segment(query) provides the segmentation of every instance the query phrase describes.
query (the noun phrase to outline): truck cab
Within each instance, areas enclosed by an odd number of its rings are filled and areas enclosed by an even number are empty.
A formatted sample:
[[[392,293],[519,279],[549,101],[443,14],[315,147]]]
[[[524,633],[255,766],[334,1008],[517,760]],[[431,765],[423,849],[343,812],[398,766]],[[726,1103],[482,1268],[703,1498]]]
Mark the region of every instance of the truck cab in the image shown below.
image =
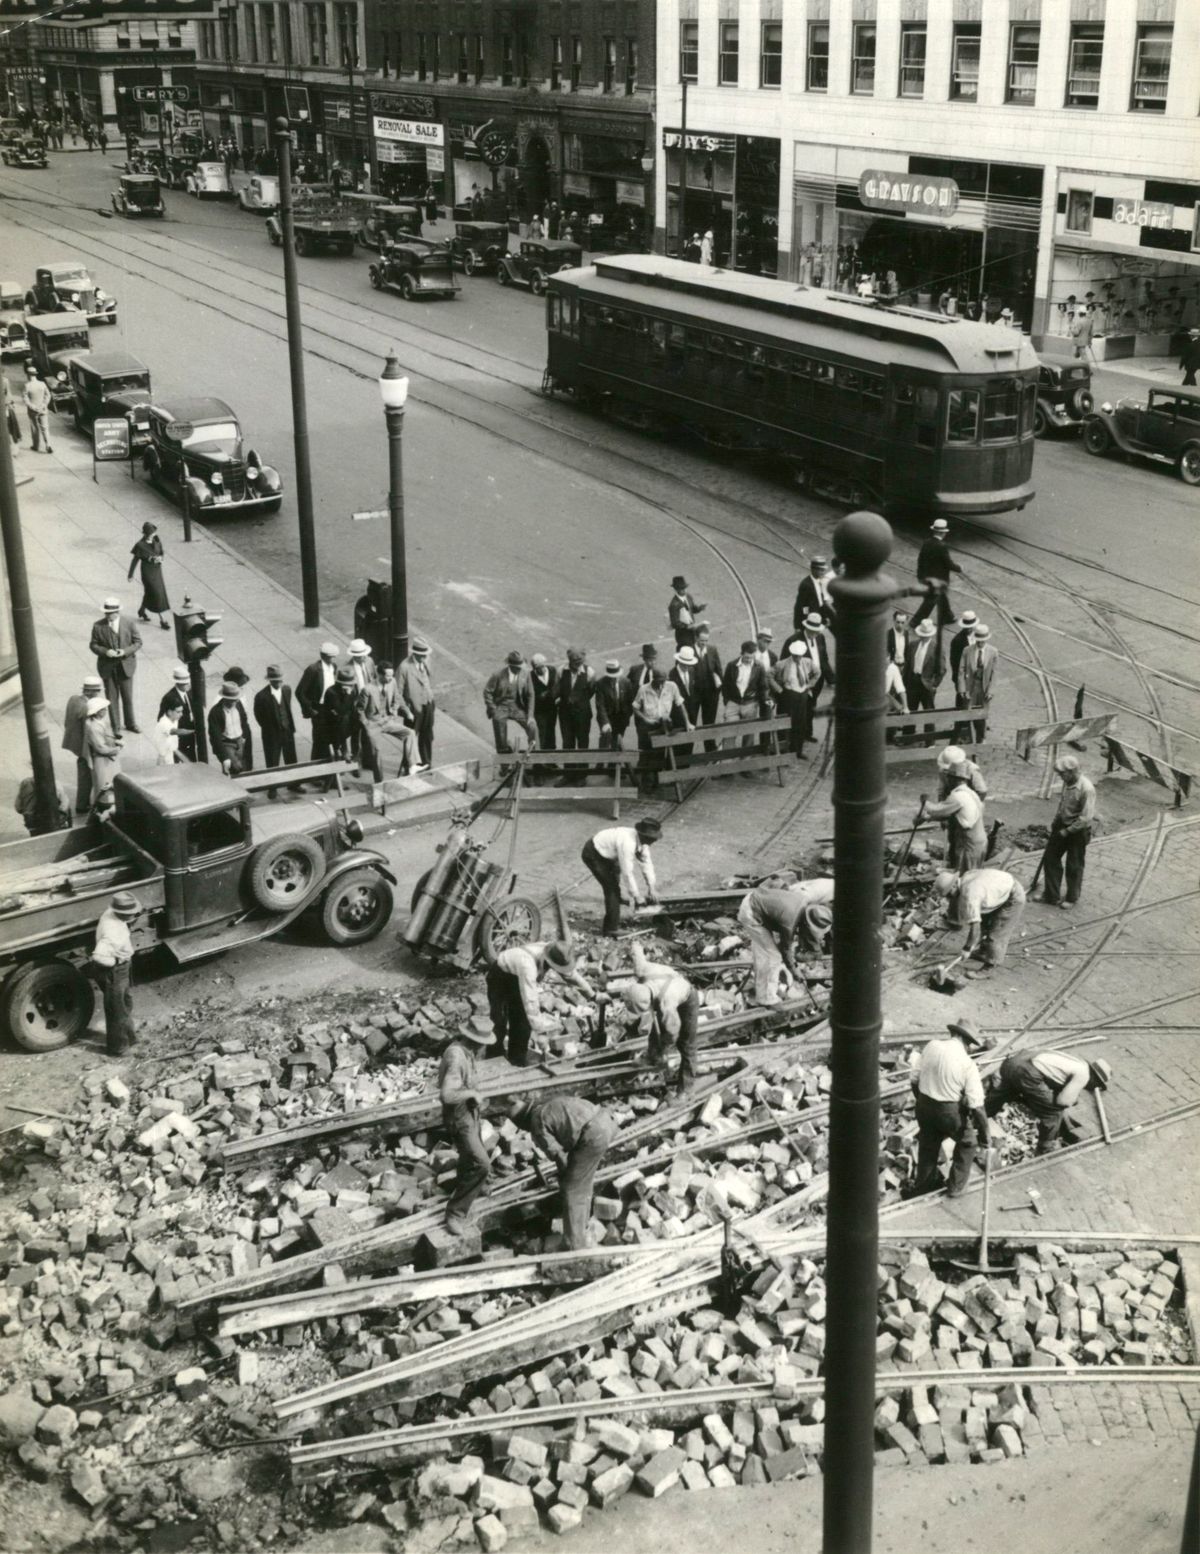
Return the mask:
[[[86,315],[76,310],[26,316],[26,329],[30,359],[49,388],[52,407],[58,410],[73,403],[74,397],[69,380],[69,367],[76,356],[89,350],[90,342]]]

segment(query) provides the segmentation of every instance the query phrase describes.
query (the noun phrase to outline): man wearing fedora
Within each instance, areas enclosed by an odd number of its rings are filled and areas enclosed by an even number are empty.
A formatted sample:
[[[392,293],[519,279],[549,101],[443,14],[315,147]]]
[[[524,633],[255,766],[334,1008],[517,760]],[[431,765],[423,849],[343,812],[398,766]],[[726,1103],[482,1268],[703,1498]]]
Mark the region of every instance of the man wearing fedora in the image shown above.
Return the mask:
[[[531,1034],[544,1032],[550,1025],[541,1010],[539,984],[551,970],[562,980],[576,987],[591,999],[595,991],[577,970],[573,949],[566,941],[524,943],[502,951],[486,974],[487,1003],[497,1041],[487,1056],[506,1056],[512,1065],[522,1067],[528,1065],[528,1051]]]
[[[696,675],[696,682],[699,693],[700,724],[711,726],[717,722],[720,708],[723,666],[719,650],[710,641],[711,626],[707,623],[702,623],[697,627],[695,649],[698,660]],[[705,749],[718,749],[718,741],[706,741]]]
[[[1005,1058],[998,1071],[989,1078],[985,1103],[986,1116],[993,1117],[1007,1104],[1020,1104],[1032,1113],[1038,1124],[1037,1156],[1055,1152],[1065,1144],[1074,1144],[1086,1136],[1078,1118],[1072,1115],[1072,1107],[1085,1091],[1105,1091],[1113,1074],[1110,1064],[1103,1059],[1085,1060],[1061,1050],[1034,1053],[1016,1053]]]
[[[77,814],[86,814],[90,806],[92,772],[86,753],[86,727],[88,702],[103,696],[103,682],[99,674],[90,674],[83,680],[81,692],[69,697],[64,713],[62,747],[76,757],[76,786],[75,809]]]
[[[508,727],[510,721],[525,730],[532,745],[537,743],[538,731],[534,710],[534,694],[532,681],[522,654],[514,649],[507,654],[505,665],[494,673],[486,683],[483,694],[486,715],[491,722],[496,751],[508,754],[512,748]]]
[[[592,697],[594,689],[594,675],[586,661],[586,651],[571,646],[567,652],[567,663],[558,670],[558,699],[561,748],[565,751],[588,748],[592,715]],[[577,776],[586,775],[578,772],[576,776],[566,775],[559,782],[564,786],[574,785]]]
[[[240,698],[240,688],[234,681],[226,681],[221,685],[220,698],[209,711],[207,722],[210,750],[213,759],[227,775],[235,777],[253,766],[253,740],[245,707]]]
[[[958,924],[968,929],[961,954],[980,957],[983,976],[1005,963],[1009,941],[1024,913],[1026,898],[1024,886],[1007,871],[998,868],[980,867],[961,874],[950,869],[939,872],[934,881],[936,892],[946,900],[948,912],[953,907]]]
[[[931,621],[923,620],[916,627],[909,641],[904,676],[905,689],[909,712],[934,711],[937,691],[943,676],[943,666],[937,647],[938,630]],[[932,725],[926,725],[926,743],[932,743]]]
[[[632,717],[635,692],[630,677],[622,673],[619,659],[613,658],[606,661],[604,675],[596,681],[593,701],[599,732],[599,747],[604,750],[620,750],[623,746],[623,741]]]
[[[296,699],[302,715],[311,725],[311,760],[326,761],[330,758],[331,750],[325,707],[326,695],[335,683],[339,650],[331,641],[321,643],[318,660],[305,667],[296,688]]]
[[[654,643],[646,643],[642,645],[640,662],[631,666],[627,674],[628,679],[635,695],[643,686],[651,683],[654,671],[657,666],[658,650]]]
[[[136,657],[143,644],[135,623],[121,613],[120,600],[110,596],[103,603],[103,616],[92,624],[90,650],[97,658],[97,671],[101,677],[109,704],[109,714],[114,735],[121,736],[123,716],[125,726],[132,732],[139,732],[134,709],[133,685],[136,668]]]
[[[832,598],[829,592],[830,568],[827,558],[815,555],[810,562],[810,573],[799,584],[793,610],[793,629],[798,632],[803,629],[806,617],[815,612],[821,616],[823,625],[832,625],[834,610]]]
[[[655,818],[638,820],[635,827],[623,826],[602,829],[585,843],[581,855],[584,864],[600,884],[605,905],[602,933],[615,935],[620,929],[621,892],[623,887],[631,903],[636,906],[657,901],[657,883],[650,848],[661,837],[661,825]]]
[[[973,732],[974,742],[978,744],[984,742],[987,726],[986,711],[990,703],[998,653],[990,639],[990,629],[984,622],[974,625],[971,638],[960,658],[956,680],[956,707],[962,709],[983,709],[985,716],[970,719],[956,727],[956,734]]]
[[[676,647],[694,646],[698,618],[707,608],[706,604],[698,603],[690,593],[686,577],[677,574],[672,580],[673,593],[668,605],[669,624],[674,632]]]
[[[920,547],[917,563],[918,582],[926,589],[925,597],[913,617],[912,626],[916,627],[935,611],[940,643],[940,629],[954,622],[954,611],[947,591],[952,573],[961,573],[961,567],[953,560],[947,543],[948,523],[944,518],[936,518],[930,527],[930,536]]]
[[[812,689],[816,676],[813,662],[808,653],[802,638],[793,638],[783,660],[779,661],[771,673],[770,681],[773,692],[778,701],[781,714],[790,718],[789,741],[790,749],[797,761],[806,759],[803,748],[806,739],[811,737],[812,717]]]
[[[533,711],[537,732],[536,744],[539,751],[554,751],[557,747],[557,719],[558,669],[550,664],[545,654],[539,652],[532,655],[530,677],[533,695]]]
[[[414,637],[411,642],[409,655],[402,661],[397,676],[401,696],[412,718],[417,744],[418,762],[427,770],[432,764],[432,757],[436,702],[432,686],[429,665],[430,647],[422,638]]]
[[[948,1036],[930,1041],[923,1050],[912,1080],[918,1127],[918,1156],[914,1181],[901,1194],[908,1199],[941,1188],[940,1157],[944,1140],[953,1139],[955,1146],[947,1187],[947,1196],[958,1197],[966,1190],[977,1148],[987,1151],[989,1136],[982,1079],[970,1052],[989,1049],[991,1042],[967,1019],[949,1023]]]
[[[327,734],[332,758],[342,760],[358,760],[360,723],[358,699],[359,690],[353,670],[347,665],[337,668],[332,686],[326,691],[321,711]]]
[[[183,664],[176,664],[172,670],[172,687],[161,699],[158,711],[158,719],[164,717],[173,709],[179,709],[179,718],[176,728],[179,755],[186,761],[194,763],[197,757],[195,711],[192,703],[189,672]]]
[[[1044,903],[1072,908],[1080,898],[1085,867],[1086,854],[1096,813],[1095,785],[1082,773],[1076,757],[1068,755],[1056,760],[1054,770],[1063,783],[1058,805],[1044,853]],[[1062,895],[1064,863],[1066,879],[1065,899]]]
[[[120,1057],[136,1041],[130,980],[130,965],[134,951],[129,925],[140,913],[141,907],[136,897],[125,891],[113,896],[110,906],[98,919],[95,942],[89,965],[90,973],[101,988],[106,1030],[106,1052],[109,1057]]]
[[[296,727],[291,688],[285,684],[280,665],[272,664],[266,668],[266,684],[256,692],[252,704],[253,716],[261,732],[264,766],[269,767],[297,764],[295,737]],[[273,787],[267,794],[269,799],[274,798],[276,791]]]
[[[486,1186],[490,1173],[490,1161],[481,1136],[477,1064],[478,1052],[492,1040],[485,1021],[478,1017],[461,1027],[443,1051],[439,1065],[438,1086],[444,1129],[456,1148],[458,1158],[456,1178],[446,1209],[445,1225],[452,1234],[461,1235],[467,1230],[474,1202]]]

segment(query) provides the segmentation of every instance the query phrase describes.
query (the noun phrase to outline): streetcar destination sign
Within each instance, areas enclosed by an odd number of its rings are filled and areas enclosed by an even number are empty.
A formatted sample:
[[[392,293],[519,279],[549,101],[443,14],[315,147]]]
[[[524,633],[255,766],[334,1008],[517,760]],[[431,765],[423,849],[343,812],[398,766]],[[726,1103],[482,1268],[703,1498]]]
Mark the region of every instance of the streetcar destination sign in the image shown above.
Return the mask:
[[[948,215],[956,211],[959,201],[959,187],[953,179],[933,176],[922,177],[881,170],[865,169],[859,177],[859,197],[863,205],[869,208],[917,214]]]

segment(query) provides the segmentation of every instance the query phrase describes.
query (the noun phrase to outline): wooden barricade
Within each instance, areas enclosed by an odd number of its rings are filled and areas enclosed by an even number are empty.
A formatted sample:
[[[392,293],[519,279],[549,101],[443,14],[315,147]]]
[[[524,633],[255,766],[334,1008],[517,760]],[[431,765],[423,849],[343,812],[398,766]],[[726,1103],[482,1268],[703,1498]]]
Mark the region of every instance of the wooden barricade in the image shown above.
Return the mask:
[[[924,744],[949,743],[966,746],[984,742],[975,738],[975,724],[984,723],[986,732],[987,708],[943,708],[933,710],[887,714],[885,718],[885,736],[888,749],[902,748],[915,749]]]
[[[783,772],[793,760],[789,747],[791,719],[785,716],[743,721],[726,721],[651,737],[652,750],[667,753],[667,771],[659,771],[659,777],[674,788],[677,802],[681,801],[683,783],[742,772],[775,771],[779,785],[783,786]],[[681,747],[692,747],[690,755],[682,763],[677,754]],[[717,744],[715,749],[705,749],[706,744]]]
[[[509,806],[509,818],[513,817],[517,803],[526,804],[532,801],[600,801],[612,804],[612,818],[619,819],[622,794],[636,793],[636,782],[631,787],[629,776],[640,760],[638,750],[543,750],[496,755],[496,770],[501,773],[516,765],[524,766],[525,772],[518,801],[514,790]],[[557,779],[547,786],[537,786],[530,778],[537,773],[548,775],[556,770],[562,775],[580,779],[577,785],[559,785]],[[598,774],[606,779],[604,785],[589,786],[588,778]]]

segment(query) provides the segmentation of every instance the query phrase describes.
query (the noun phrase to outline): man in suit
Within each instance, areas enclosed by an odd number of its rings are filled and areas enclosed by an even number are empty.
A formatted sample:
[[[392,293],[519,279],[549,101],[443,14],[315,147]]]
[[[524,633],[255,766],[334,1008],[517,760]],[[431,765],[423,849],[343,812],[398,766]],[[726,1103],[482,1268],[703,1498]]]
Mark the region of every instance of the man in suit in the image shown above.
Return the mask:
[[[939,634],[932,622],[925,620],[918,625],[909,644],[905,675],[905,687],[910,711],[934,711],[937,689],[944,674],[937,648]],[[932,725],[926,724],[925,731],[927,744],[932,742]]]
[[[694,647],[685,646],[677,649],[669,679],[680,691],[681,715],[675,719],[675,729],[694,727],[698,724],[700,715],[700,693],[697,675],[698,657]],[[690,762],[693,746],[689,744],[676,747],[676,762],[684,767]]]
[[[955,683],[956,693],[956,707],[967,709],[983,709],[984,716],[960,725],[956,732],[973,728],[974,743],[982,743],[986,735],[986,710],[990,703],[995,670],[998,659],[997,651],[990,641],[990,628],[981,622],[974,627],[970,641],[962,654]]]
[[[922,545],[918,554],[917,567],[918,582],[926,589],[926,595],[913,617],[912,623],[914,630],[930,614],[936,612],[936,623],[939,630],[938,647],[940,651],[940,630],[954,621],[954,611],[949,598],[948,587],[952,573],[961,573],[961,567],[953,560],[947,543],[948,525],[946,519],[938,518],[931,525],[929,538]]]
[[[334,683],[326,693],[322,706],[322,718],[327,734],[332,759],[357,761],[360,757],[360,742],[361,722],[359,704],[360,691],[350,666],[340,666],[336,672]]]
[[[210,749],[214,760],[226,774],[235,777],[253,766],[253,744],[251,731],[245,708],[240,699],[238,684],[226,680],[222,685],[219,701],[210,709],[207,720]]]
[[[688,590],[687,579],[677,574],[672,580],[673,594],[668,605],[669,622],[674,634],[677,647],[694,645],[698,616],[706,610],[707,606],[697,602]]]
[[[409,655],[401,663],[397,679],[401,698],[412,719],[417,741],[418,762],[426,769],[432,764],[432,755],[436,702],[432,687],[428,660],[430,652],[428,644],[421,638],[413,637]]]
[[[355,682],[360,690],[378,682],[378,672],[368,644],[365,640],[356,638],[349,645],[348,650],[350,665],[355,677]]]
[[[398,682],[391,664],[382,661],[377,665],[378,681],[358,692],[358,702],[362,764],[371,770],[376,782],[382,782],[384,777],[382,758],[383,749],[382,736],[389,735],[400,745],[399,776],[415,775],[426,769],[418,761],[416,732],[411,716],[403,700]]]
[[[122,714],[126,727],[132,732],[139,732],[134,710],[133,689],[137,653],[142,648],[142,640],[134,622],[122,615],[118,598],[109,597],[103,603],[104,615],[92,625],[90,649],[97,657],[97,667],[109,704],[109,715],[114,736],[122,734]]]
[[[534,695],[532,682],[521,653],[514,649],[508,653],[505,666],[492,675],[486,683],[483,694],[486,713],[491,722],[496,750],[501,753],[508,753],[513,749],[507,726],[511,722],[524,729],[531,742],[537,738],[537,726],[534,717]]]
[[[747,640],[742,643],[739,657],[726,665],[722,685],[726,721],[748,721],[769,717],[772,705],[772,696],[767,672],[757,658],[757,644],[753,641]],[[743,744],[751,744],[753,740],[747,739]]]
[[[338,650],[335,644],[327,641],[321,644],[318,660],[306,667],[296,688],[296,699],[302,714],[311,724],[311,760],[324,762],[330,758],[331,746],[325,711],[325,697],[336,681]]]
[[[791,641],[786,660],[778,664],[772,672],[772,685],[779,702],[781,715],[790,717],[790,748],[797,761],[806,759],[803,748],[805,739],[812,737],[812,689],[816,679],[815,664],[802,639],[797,637]]]
[[[958,626],[950,640],[948,653],[951,679],[957,684],[960,664],[964,652],[978,623],[977,612],[965,610],[958,621]]]
[[[696,672],[696,682],[699,692],[699,721],[706,726],[715,725],[719,713],[723,667],[719,651],[710,641],[710,626],[703,622],[697,629],[696,640],[696,650],[698,661]],[[705,750],[718,748],[715,741],[705,741]]]
[[[177,664],[172,671],[173,686],[161,699],[158,711],[159,720],[176,708],[179,712],[179,718],[176,728],[179,755],[186,761],[195,762],[197,758],[195,711],[192,702],[189,671],[181,664]]]
[[[557,748],[556,732],[557,716],[558,670],[549,664],[545,654],[537,653],[532,656],[530,678],[532,683],[534,720],[537,728],[537,748],[548,752]]]
[[[264,766],[271,767],[296,764],[295,725],[292,691],[284,682],[280,666],[272,664],[266,670],[267,684],[256,693],[252,705],[254,719],[261,731]],[[276,791],[273,787],[267,794],[269,799],[274,798]]]
[[[793,610],[793,626],[796,631],[801,630],[806,616],[815,611],[821,615],[824,624],[832,625],[834,611],[832,599],[829,593],[830,569],[828,559],[818,556],[811,559],[809,576],[800,581]]]
[[[658,650],[654,643],[647,643],[642,646],[640,662],[633,665],[627,673],[634,695],[645,685],[651,683],[654,670],[657,666]]]
[[[807,737],[813,738],[811,715],[826,684],[832,686],[836,683],[834,641],[825,626],[824,619],[818,611],[814,610],[807,615],[803,623],[803,643],[814,672],[809,709],[809,724]]]
[[[84,678],[81,693],[69,697],[64,714],[62,748],[71,752],[76,760],[77,783],[75,805],[76,813],[87,814],[91,800],[91,766],[85,758],[85,728],[88,702],[103,695],[103,682],[97,673]]]
[[[592,713],[591,700],[594,688],[594,681],[591,669],[586,665],[586,653],[576,648],[568,648],[568,663],[560,669],[558,675],[558,695],[559,721],[563,750],[587,749],[589,743]],[[567,786],[574,779],[562,778],[562,785]]]
[[[619,660],[611,659],[606,662],[604,675],[596,681],[594,695],[595,712],[599,730],[599,745],[601,749],[614,750],[623,748],[623,740],[632,717],[635,692],[628,675],[622,674]]]
[[[902,609],[895,609],[893,613],[893,621],[887,632],[886,647],[888,661],[893,664],[903,673],[906,662],[908,647],[911,637],[908,612]]]

